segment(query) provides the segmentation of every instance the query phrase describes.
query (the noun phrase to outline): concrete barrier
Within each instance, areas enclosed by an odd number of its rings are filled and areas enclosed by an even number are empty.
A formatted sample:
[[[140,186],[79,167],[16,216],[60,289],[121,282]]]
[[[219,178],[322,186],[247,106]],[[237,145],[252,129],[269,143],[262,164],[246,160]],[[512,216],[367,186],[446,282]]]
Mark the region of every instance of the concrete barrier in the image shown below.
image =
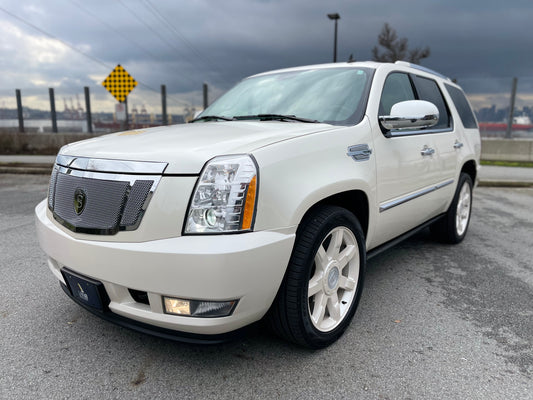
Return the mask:
[[[533,162],[533,139],[512,139],[490,138],[483,138],[482,140],[481,159],[489,161],[510,161]]]
[[[29,133],[7,132],[0,132],[0,154],[28,154],[55,155],[62,146],[69,143],[98,136],[94,134],[70,133]]]
[[[0,132],[0,154],[32,154],[55,155],[62,146],[69,143],[98,136],[97,134],[53,133],[34,133]],[[490,138],[482,138],[482,144],[481,159],[489,161],[514,161],[533,162],[533,139],[512,139]]]

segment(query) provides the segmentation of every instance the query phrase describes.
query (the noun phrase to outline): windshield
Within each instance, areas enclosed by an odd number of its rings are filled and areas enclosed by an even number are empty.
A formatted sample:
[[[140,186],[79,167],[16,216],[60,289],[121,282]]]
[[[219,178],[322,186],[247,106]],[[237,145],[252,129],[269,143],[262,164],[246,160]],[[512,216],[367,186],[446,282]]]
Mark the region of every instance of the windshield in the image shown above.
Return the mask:
[[[359,123],[363,115],[373,70],[366,68],[328,68],[326,69],[313,69],[283,72],[252,77],[242,81],[212,104],[199,115],[199,120],[208,121],[231,118],[244,119],[267,115],[291,116],[316,122],[321,122],[339,125],[349,125]]]

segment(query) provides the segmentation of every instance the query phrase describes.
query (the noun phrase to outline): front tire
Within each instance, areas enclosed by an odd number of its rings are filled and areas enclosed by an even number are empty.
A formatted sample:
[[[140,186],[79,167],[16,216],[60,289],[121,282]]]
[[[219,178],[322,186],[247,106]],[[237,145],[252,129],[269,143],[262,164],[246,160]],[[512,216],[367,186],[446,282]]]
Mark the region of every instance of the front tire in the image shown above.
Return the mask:
[[[302,222],[297,232],[296,240],[285,276],[269,315],[271,325],[277,334],[288,340],[309,348],[321,348],[327,346],[337,340],[347,328],[356,310],[362,291],[366,261],[366,253],[364,235],[356,217],[346,209],[332,206],[322,206],[312,211]]]
[[[447,212],[443,218],[431,225],[431,231],[436,238],[441,241],[446,243],[455,244],[460,243],[466,235],[470,220],[472,208],[472,188],[473,186],[471,176],[465,173],[461,173],[454,198]]]

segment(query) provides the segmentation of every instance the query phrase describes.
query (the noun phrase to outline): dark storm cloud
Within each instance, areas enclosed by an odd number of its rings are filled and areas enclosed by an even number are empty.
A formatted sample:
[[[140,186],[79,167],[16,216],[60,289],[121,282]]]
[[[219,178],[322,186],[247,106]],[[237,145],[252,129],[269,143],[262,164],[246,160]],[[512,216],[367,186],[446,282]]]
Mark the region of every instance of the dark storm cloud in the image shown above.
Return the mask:
[[[399,36],[408,38],[410,47],[431,47],[431,56],[423,64],[466,83],[465,89],[478,93],[508,91],[508,77],[533,77],[533,54],[530,50],[533,4],[530,0],[506,2],[488,0],[460,1],[456,0],[442,1],[413,0],[403,1],[363,0],[342,0],[326,2],[319,0],[236,0],[214,1],[96,0],[89,2],[74,0],[26,1],[4,0],[2,7],[85,53],[93,59],[74,53],[39,63],[22,61],[23,55],[18,55],[16,61],[6,57],[0,68],[13,71],[11,80],[0,80],[1,86],[16,85],[30,87],[37,82],[60,82],[65,88],[69,85],[95,85],[95,77],[106,75],[114,65],[121,63],[142,83],[157,89],[164,82],[171,93],[189,92],[200,88],[204,80],[223,90],[248,75],[276,68],[327,62],[332,60],[333,24],[325,15],[337,11],[341,16],[339,23],[338,60],[345,61],[352,53],[357,60],[371,59],[371,50],[384,23],[388,21],[397,31]],[[33,38],[27,48],[43,34],[0,11],[0,18]],[[16,54],[5,41],[12,40],[4,33],[0,41],[4,55]],[[36,51],[48,51],[43,44]]]

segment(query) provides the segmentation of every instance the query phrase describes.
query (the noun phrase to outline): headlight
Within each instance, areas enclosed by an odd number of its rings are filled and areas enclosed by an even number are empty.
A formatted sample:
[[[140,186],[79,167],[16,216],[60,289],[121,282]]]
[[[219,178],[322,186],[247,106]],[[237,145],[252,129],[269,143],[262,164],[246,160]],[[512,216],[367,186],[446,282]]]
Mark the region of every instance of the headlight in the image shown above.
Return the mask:
[[[188,212],[184,233],[218,233],[246,231],[253,229],[253,224],[258,187],[257,167],[254,159],[248,155],[238,155],[217,157],[208,162],[202,171],[200,178],[193,193]]]

